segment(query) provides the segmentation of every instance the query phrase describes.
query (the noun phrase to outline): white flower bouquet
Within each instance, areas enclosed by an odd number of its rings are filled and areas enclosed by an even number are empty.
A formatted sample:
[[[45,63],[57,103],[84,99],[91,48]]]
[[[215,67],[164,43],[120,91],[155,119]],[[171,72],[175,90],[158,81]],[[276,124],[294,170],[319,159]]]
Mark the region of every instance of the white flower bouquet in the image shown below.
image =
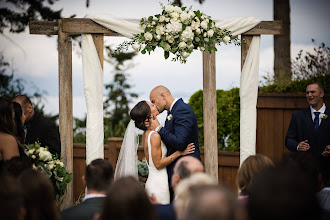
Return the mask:
[[[34,144],[26,145],[26,149],[25,152],[27,156],[31,159],[34,169],[38,169],[46,175],[47,175],[53,184],[55,191],[55,197],[58,205],[61,205],[63,201],[63,196],[66,192],[67,184],[71,182],[73,177],[72,173],[68,173],[65,168],[63,163],[57,157],[57,156],[50,153],[47,147],[42,147],[39,142],[35,142]]]
[[[128,46],[132,46],[133,49],[137,51],[141,51],[142,54],[149,53],[159,47],[163,48],[165,60],[169,57],[171,52],[175,56],[171,61],[180,61],[181,63],[185,63],[187,58],[195,49],[205,50],[210,52],[217,51],[215,45],[224,42],[225,44],[230,43],[240,44],[237,38],[232,38],[230,31],[216,27],[214,21],[208,16],[199,11],[192,11],[191,8],[181,7],[170,5],[165,6],[161,4],[163,10],[161,14],[158,14],[141,19],[140,24],[144,29],[144,33],[136,34],[130,41],[126,41],[119,45],[115,51],[115,52],[119,52],[123,50],[127,50]]]

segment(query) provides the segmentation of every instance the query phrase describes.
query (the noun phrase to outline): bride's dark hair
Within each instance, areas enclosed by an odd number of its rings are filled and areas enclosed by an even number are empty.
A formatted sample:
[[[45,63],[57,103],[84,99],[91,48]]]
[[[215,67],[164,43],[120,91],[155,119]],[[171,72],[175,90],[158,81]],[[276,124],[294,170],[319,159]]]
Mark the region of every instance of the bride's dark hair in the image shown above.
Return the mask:
[[[145,120],[150,119],[151,115],[151,110],[149,106],[146,101],[139,101],[141,102],[137,103],[131,111],[130,114],[131,119],[134,120],[135,124],[136,127],[142,130],[147,130],[147,128],[145,125]]]

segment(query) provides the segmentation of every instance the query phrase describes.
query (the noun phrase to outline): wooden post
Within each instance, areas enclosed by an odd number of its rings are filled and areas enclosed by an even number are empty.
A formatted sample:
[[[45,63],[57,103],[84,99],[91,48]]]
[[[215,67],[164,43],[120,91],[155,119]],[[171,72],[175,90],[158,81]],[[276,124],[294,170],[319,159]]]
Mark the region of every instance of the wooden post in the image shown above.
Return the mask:
[[[103,55],[104,43],[104,38],[103,34],[92,34],[92,37],[97,51],[98,55],[101,65],[101,66],[103,70],[104,53]]]
[[[205,163],[205,168],[207,173],[213,177],[218,181],[218,157],[217,134],[217,114],[216,91],[216,73],[215,52],[209,53],[208,51],[204,51],[203,54],[203,107],[204,129],[204,141]]]
[[[242,34],[241,37],[241,69],[242,71],[246,58],[250,45],[252,41],[253,35],[246,35]]]
[[[72,93],[72,46],[71,39],[68,34],[62,32],[62,20],[58,20],[58,25],[59,29],[58,34],[59,74],[59,126],[61,142],[61,152],[62,160],[68,172],[73,172],[73,126]],[[66,192],[64,201],[61,207],[63,209],[67,208],[73,205],[73,181],[67,185],[67,192]]]

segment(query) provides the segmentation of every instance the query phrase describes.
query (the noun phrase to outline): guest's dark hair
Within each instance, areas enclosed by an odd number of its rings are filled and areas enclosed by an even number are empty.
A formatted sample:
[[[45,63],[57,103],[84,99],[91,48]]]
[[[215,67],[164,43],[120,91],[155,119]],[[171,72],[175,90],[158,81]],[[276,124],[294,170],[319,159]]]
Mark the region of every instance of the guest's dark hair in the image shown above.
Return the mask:
[[[151,110],[149,106],[146,101],[139,101],[141,102],[137,103],[131,111],[130,114],[131,119],[135,121],[135,126],[140,129],[145,131],[147,128],[145,125],[145,121],[151,117]]]
[[[101,211],[100,220],[114,219],[137,220],[152,220],[156,219],[155,209],[149,200],[142,185],[133,177],[128,176],[118,179],[110,186],[103,204],[103,207]]]
[[[10,100],[3,97],[0,97],[0,132],[12,135],[12,136],[16,137],[16,129],[13,117],[14,113],[13,107],[13,103]]]
[[[42,220],[46,219],[53,220],[59,220],[60,218],[59,212],[57,210],[55,201],[54,190],[53,186],[49,179],[44,174],[37,170],[30,169],[25,171],[20,175],[19,179],[20,183],[24,186],[24,192],[23,190],[24,196],[25,206],[27,211],[25,220]]]
[[[13,106],[14,112],[15,113],[14,118],[16,129],[17,137],[20,143],[23,144],[24,144],[25,135],[24,128],[23,124],[22,119],[23,112],[21,107],[19,103],[15,102],[13,102]]]
[[[247,204],[249,219],[258,220],[279,220],[277,219],[285,220],[300,219],[298,220],[321,219],[321,209],[313,188],[313,184],[308,175],[299,169],[291,167],[275,167],[266,169],[255,177],[255,180],[250,189],[249,199]]]
[[[191,172],[187,166],[187,161],[182,161],[182,163],[181,161],[179,165],[178,163],[177,171],[178,175],[179,175],[181,180],[187,178],[191,176]]]
[[[0,207],[1,219],[12,220],[22,219],[24,218],[19,218],[20,215],[24,215],[25,214],[21,212],[24,210],[23,186],[13,177],[12,176],[3,174],[4,175],[0,175]]]
[[[317,84],[320,91],[321,92],[323,92],[324,94],[325,90],[324,87],[322,83],[317,81],[311,81],[310,84],[309,82],[307,86],[314,84]]]
[[[113,180],[114,176],[113,168],[109,161],[104,159],[96,159],[91,162],[86,168],[85,175],[86,185],[89,190],[92,189],[98,191],[106,191],[110,185]]]
[[[12,157],[12,158],[4,162],[4,172],[8,173],[7,174],[11,175],[16,178],[24,171],[30,169],[32,169],[32,164],[29,158],[27,157],[23,157],[15,156],[17,157]]]

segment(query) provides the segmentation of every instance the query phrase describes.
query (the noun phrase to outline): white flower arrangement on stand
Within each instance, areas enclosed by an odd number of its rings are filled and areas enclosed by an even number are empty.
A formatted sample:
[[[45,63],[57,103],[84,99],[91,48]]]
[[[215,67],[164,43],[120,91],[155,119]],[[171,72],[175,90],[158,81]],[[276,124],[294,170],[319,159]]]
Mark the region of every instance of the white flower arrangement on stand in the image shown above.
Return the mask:
[[[149,53],[159,47],[163,48],[165,60],[166,58],[167,60],[171,53],[175,55],[172,61],[179,61],[182,63],[186,63],[187,59],[194,50],[198,49],[202,51],[218,51],[214,45],[222,43],[233,43],[238,46],[240,43],[237,38],[232,38],[231,32],[229,31],[215,26],[215,22],[208,16],[199,11],[192,11],[191,8],[181,7],[170,5],[165,6],[161,4],[163,10],[161,14],[158,14],[141,19],[140,24],[144,28],[144,32],[139,34],[134,35],[131,41],[126,41],[119,45],[115,51],[115,53],[123,50],[127,50],[128,46],[132,46],[133,49],[137,51],[141,51],[142,54]]]
[[[67,184],[71,182],[73,177],[72,173],[68,173],[65,168],[63,163],[58,159],[56,155],[51,154],[48,149],[48,147],[42,147],[39,142],[35,142],[34,144],[26,145],[26,149],[25,151],[26,155],[30,158],[34,169],[38,169],[48,177],[51,181],[54,187],[55,191],[55,196],[58,207],[62,204],[63,200],[63,196],[66,192]]]

